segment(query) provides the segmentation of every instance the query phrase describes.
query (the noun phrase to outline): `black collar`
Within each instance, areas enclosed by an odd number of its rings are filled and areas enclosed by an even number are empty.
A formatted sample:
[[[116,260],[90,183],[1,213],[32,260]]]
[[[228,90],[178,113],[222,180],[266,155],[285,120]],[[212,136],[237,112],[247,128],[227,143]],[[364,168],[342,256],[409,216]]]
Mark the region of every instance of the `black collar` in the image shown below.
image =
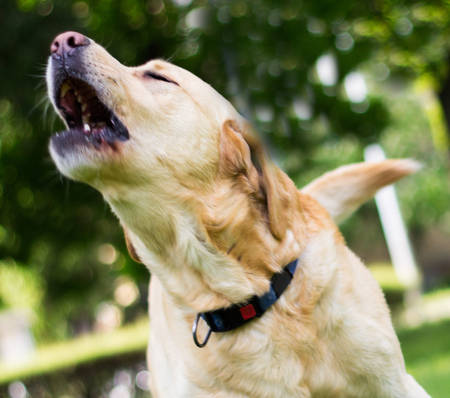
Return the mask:
[[[238,328],[256,317],[261,317],[270,306],[275,303],[290,283],[296,270],[298,263],[298,258],[283,268],[283,270],[273,275],[270,282],[270,289],[261,296],[252,296],[249,300],[244,303],[233,304],[229,307],[208,312],[198,313],[193,325],[193,337],[195,344],[199,347],[204,347],[207,343],[212,332],[226,332]],[[197,333],[198,324],[200,317],[206,322],[210,328],[203,342],[198,342]]]

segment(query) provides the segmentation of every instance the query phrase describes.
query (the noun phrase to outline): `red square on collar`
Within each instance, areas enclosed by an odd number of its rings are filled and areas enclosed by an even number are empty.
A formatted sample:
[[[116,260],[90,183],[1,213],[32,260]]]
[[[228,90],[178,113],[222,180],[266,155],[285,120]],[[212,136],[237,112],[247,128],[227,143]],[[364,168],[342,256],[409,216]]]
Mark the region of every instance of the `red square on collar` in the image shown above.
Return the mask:
[[[243,319],[245,320],[250,319],[256,316],[256,312],[255,309],[252,304],[249,304],[245,306],[240,308],[240,312]]]

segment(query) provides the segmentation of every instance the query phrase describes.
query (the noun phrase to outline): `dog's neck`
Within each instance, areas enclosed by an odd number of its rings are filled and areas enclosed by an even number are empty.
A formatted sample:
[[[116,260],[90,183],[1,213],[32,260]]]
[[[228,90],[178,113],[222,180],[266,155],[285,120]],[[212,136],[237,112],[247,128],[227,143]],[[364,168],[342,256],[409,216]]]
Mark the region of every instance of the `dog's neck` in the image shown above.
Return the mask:
[[[119,217],[139,258],[161,282],[175,303],[182,307],[199,312],[207,311],[244,301],[253,295],[263,294],[268,288],[271,275],[300,254],[301,246],[296,238],[298,231],[287,231],[284,239],[280,241],[274,239],[267,227],[267,221],[250,205],[248,198],[233,191],[231,187],[224,185],[212,189],[213,193],[191,196],[178,194],[178,200],[174,200],[174,195],[162,190],[149,189],[145,194],[141,190],[137,196],[130,192],[119,195],[104,195]],[[180,186],[178,192],[184,192]]]

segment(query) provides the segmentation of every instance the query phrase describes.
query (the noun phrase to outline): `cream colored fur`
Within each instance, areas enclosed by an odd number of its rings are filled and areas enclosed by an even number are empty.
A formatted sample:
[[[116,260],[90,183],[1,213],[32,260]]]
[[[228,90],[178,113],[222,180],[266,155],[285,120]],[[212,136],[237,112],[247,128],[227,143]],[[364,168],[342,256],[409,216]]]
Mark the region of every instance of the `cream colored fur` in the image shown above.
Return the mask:
[[[116,113],[129,130],[130,140],[120,144],[117,151],[85,147],[60,156],[51,146],[50,151],[60,171],[68,177],[88,183],[99,190],[120,219],[131,254],[148,267],[152,274],[149,303],[151,324],[148,355],[153,397],[184,398],[345,398],[419,398],[428,396],[406,371],[402,355],[381,290],[362,263],[347,247],[332,219],[347,215],[379,188],[413,171],[414,165],[407,161],[389,161],[371,165],[356,165],[334,171],[298,191],[290,179],[269,160],[250,126],[225,99],[202,80],[185,70],[158,59],[139,67],[124,67],[93,41],[83,52],[81,63],[85,68],[84,79],[96,89],[100,99]],[[192,340],[191,327],[197,313],[244,301],[254,294],[262,294],[268,288],[270,276],[295,258],[299,258],[299,267],[291,284],[276,304],[260,318],[234,331],[213,335],[205,348],[197,348]],[[144,77],[145,70],[155,71],[175,81],[178,85]],[[50,90],[54,82],[49,71],[48,83]],[[207,330],[202,323],[200,334]]]
[[[333,219],[337,222],[341,221],[357,209],[362,204],[372,197],[378,189],[395,181],[420,169],[420,164],[414,160],[406,159],[394,159],[381,162],[369,163],[364,163],[342,166],[337,169],[327,173],[313,181],[301,190],[303,192],[310,195],[320,203],[329,213]]]

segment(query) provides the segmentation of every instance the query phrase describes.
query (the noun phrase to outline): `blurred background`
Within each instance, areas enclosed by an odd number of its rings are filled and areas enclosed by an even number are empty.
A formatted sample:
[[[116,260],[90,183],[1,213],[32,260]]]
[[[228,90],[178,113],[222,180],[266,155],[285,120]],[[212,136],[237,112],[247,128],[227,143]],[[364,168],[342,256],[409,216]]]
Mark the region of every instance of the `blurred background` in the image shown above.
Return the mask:
[[[119,0],[87,1],[51,0],[2,0],[0,7],[0,179],[0,396],[14,398],[37,397],[97,397],[126,398],[146,396],[148,388],[144,354],[147,331],[146,300],[149,276],[145,267],[129,259],[119,225],[98,193],[87,186],[60,177],[46,150],[50,134],[62,128],[46,98],[44,76],[50,43],[56,34],[66,30],[77,30],[105,46],[112,55],[126,65],[138,65],[152,58],[164,58],[194,72],[225,96],[259,129],[278,164],[285,169],[300,187],[326,171],[347,163],[362,161],[365,146],[380,143],[388,157],[412,157],[424,164],[421,171],[396,185],[397,194],[415,258],[413,264],[419,278],[407,285],[393,268],[374,201],[367,204],[341,226],[350,247],[366,262],[386,292],[409,370],[433,397],[450,397],[450,204],[449,153],[450,109],[450,2],[446,0],[337,1],[211,0]]]

